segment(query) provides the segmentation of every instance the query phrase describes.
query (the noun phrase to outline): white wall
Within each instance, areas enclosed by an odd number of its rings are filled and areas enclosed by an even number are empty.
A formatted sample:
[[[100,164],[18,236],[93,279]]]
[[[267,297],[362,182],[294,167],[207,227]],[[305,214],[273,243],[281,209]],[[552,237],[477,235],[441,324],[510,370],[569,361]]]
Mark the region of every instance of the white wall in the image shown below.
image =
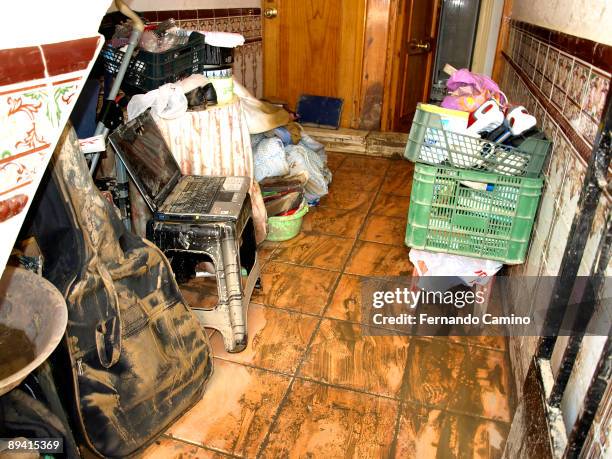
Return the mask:
[[[5,18],[2,33],[0,33],[0,49],[30,46],[46,43],[55,43],[79,38],[95,36],[99,27],[101,19],[112,0],[65,0],[51,1],[29,0],[18,0],[16,1],[1,1],[0,6],[0,15]]]
[[[228,8],[254,7],[256,8],[261,6],[261,0],[125,0],[126,4],[136,11],[153,11],[176,10],[203,9]],[[115,11],[114,2],[109,11]]]
[[[572,35],[603,43],[612,46],[612,1],[608,0],[514,0],[512,18],[555,30]]]

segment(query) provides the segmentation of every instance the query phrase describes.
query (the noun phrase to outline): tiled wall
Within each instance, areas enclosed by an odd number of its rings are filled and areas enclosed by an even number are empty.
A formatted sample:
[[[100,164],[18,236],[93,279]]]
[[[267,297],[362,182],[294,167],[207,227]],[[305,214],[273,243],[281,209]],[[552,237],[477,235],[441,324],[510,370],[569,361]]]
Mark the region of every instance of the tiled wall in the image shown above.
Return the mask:
[[[0,277],[58,140],[103,43],[103,37],[95,34],[95,23],[101,19],[97,16],[89,19],[91,37],[78,38],[52,43],[33,41],[31,46],[15,48],[0,49],[0,207],[13,210],[0,215]]]
[[[256,97],[261,97],[263,92],[263,61],[261,8],[236,8],[158,11],[145,11],[140,13],[148,22],[155,23],[171,18],[178,20],[180,27],[193,30],[234,32],[244,35],[246,41],[244,45],[235,49],[234,56],[234,77],[241,83]]]
[[[589,43],[524,23],[511,21],[510,33],[505,52],[506,63],[501,84],[511,102],[524,105],[538,120],[539,125],[554,143],[553,149],[544,171],[545,182],[542,199],[526,264],[511,268],[511,275],[542,276],[554,276],[558,274],[585,176],[587,164],[601,118],[610,85],[609,61],[599,59],[598,54],[589,54]],[[565,424],[571,428],[591,378],[598,355],[588,358],[588,351],[600,347],[602,337],[589,337],[585,341],[576,363],[562,406]],[[520,397],[526,373],[539,341],[538,337],[513,337],[509,342],[517,390]],[[611,198],[605,194],[600,201],[580,267],[579,275],[589,275],[610,209]],[[517,292],[513,301],[527,309],[542,308],[550,298],[531,291]],[[557,373],[567,339],[559,338],[551,361],[553,373]],[[609,52],[609,47],[603,47],[605,52]]]

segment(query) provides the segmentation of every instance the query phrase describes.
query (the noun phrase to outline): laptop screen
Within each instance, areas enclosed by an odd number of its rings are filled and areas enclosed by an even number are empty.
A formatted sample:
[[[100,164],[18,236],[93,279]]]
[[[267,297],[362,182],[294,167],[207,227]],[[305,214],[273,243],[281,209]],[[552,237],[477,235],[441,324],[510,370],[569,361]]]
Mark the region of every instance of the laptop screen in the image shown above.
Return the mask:
[[[125,125],[117,129],[109,138],[111,143],[140,189],[153,202],[156,207],[160,205],[169,190],[164,190],[173,179],[178,178],[181,174],[177,164],[151,114],[147,111]]]

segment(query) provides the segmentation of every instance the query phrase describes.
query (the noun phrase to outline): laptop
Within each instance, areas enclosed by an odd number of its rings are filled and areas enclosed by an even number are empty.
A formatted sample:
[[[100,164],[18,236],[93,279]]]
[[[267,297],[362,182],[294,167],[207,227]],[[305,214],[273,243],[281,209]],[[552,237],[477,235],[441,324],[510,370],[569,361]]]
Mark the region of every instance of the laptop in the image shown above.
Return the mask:
[[[225,221],[238,219],[250,185],[250,177],[183,176],[177,163],[154,120],[149,110],[133,120],[115,130],[109,137],[110,144],[126,168],[129,174],[153,213],[155,219],[159,221]]]

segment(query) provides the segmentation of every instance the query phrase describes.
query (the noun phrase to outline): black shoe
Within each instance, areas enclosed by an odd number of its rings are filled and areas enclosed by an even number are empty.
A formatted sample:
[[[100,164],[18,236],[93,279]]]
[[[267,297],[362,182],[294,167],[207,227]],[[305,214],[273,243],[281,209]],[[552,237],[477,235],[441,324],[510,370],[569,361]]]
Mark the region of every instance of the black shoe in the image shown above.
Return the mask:
[[[212,83],[209,83],[202,87],[204,97],[208,105],[215,105],[218,103],[216,90],[215,89]]]

